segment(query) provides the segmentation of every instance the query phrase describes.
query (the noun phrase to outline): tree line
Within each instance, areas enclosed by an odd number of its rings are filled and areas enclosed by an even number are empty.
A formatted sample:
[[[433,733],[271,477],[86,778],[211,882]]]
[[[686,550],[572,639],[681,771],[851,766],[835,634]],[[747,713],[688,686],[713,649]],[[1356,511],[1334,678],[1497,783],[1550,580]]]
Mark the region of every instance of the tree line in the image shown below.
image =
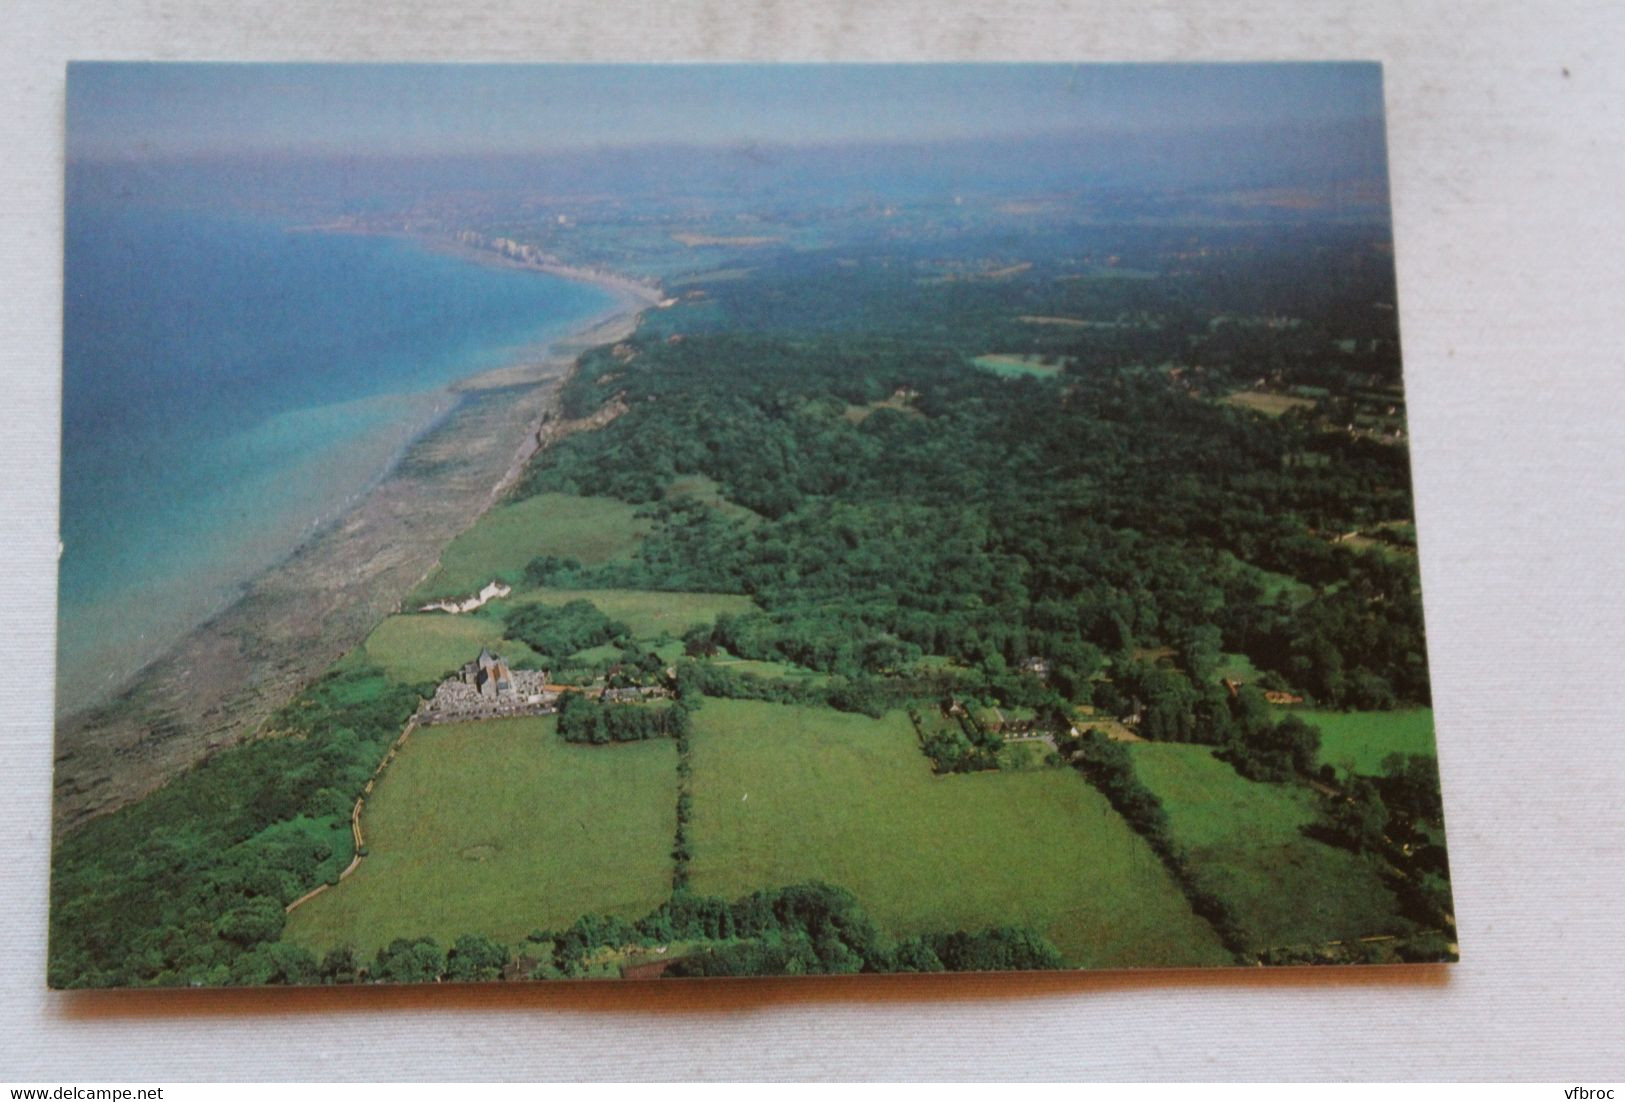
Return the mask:
[[[1226,901],[1204,884],[1185,850],[1172,837],[1166,812],[1157,796],[1137,778],[1128,748],[1090,729],[1077,736],[1066,736],[1058,741],[1059,751],[1099,790],[1137,833],[1144,837],[1184,893],[1194,912],[1211,925],[1224,947],[1243,961],[1253,939]]]
[[[665,705],[608,702],[592,699],[579,692],[570,691],[561,694],[558,702],[557,733],[567,742],[596,744],[644,741],[651,739],[683,739],[689,729],[688,709],[681,702]]]
[[[430,687],[399,685],[370,667],[354,663],[327,674],[275,715],[268,725],[275,734],[216,752],[141,801],[94,820],[59,841],[53,859],[49,979],[54,987],[81,987],[253,983],[291,967],[288,947],[279,945],[286,905],[318,883],[320,869],[331,869],[330,880],[351,854],[350,810],[382,757]]]
[[[637,921],[606,915],[584,915],[562,931],[535,931],[519,946],[508,946],[481,934],[461,934],[448,948],[432,937],[395,938],[368,959],[348,945],[332,948],[319,957],[300,947],[283,943],[266,944],[247,956],[223,983],[257,985],[337,985],[359,983],[479,982],[512,978],[556,979],[586,976],[613,958],[675,942],[698,942],[696,949],[676,957],[663,974],[671,977],[1024,970],[1064,968],[1062,955],[1040,933],[1014,926],[930,934],[895,942],[885,938],[849,892],[823,883],[812,882],[759,891],[733,902],[677,891],[669,901]]]

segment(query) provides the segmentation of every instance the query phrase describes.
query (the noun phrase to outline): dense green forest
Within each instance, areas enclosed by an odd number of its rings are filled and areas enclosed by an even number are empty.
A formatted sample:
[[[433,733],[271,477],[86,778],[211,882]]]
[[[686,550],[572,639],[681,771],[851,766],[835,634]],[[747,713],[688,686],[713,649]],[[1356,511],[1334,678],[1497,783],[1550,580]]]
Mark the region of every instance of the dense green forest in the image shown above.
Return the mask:
[[[970,353],[986,347],[838,332],[806,337],[751,332],[637,341],[589,356],[566,390],[566,412],[580,417],[617,395],[629,411],[601,432],[571,438],[542,457],[527,479],[526,491],[560,490],[647,503],[659,527],[633,560],[584,569],[571,561],[537,560],[527,574],[540,584],[744,592],[764,611],[718,623],[714,643],[744,657],[777,658],[843,676],[890,674],[922,654],[952,655],[983,668],[991,682],[1027,657],[1046,658],[1062,696],[1083,699],[1106,659],[1121,670],[1137,648],[1182,647],[1216,630],[1206,649],[1242,653],[1292,687],[1334,706],[1381,708],[1428,701],[1428,687],[1415,562],[1340,546],[1325,535],[1409,520],[1407,451],[1296,419],[1273,420],[1210,401],[1164,369],[1086,366],[1071,358],[1053,378],[1006,379],[973,366]],[[664,500],[664,488],[687,474],[712,478],[748,515],[719,511],[691,498]],[[1283,579],[1311,592],[1299,601],[1282,590]],[[1184,670],[1201,683],[1209,670]]]
[[[350,807],[429,686],[398,686],[368,668],[348,668],[323,678],[274,719],[266,736],[211,757],[140,802],[87,824],[58,843],[53,862],[49,979],[53,986],[205,985],[289,982],[294,950],[279,944],[286,904],[325,879],[334,882],[351,856]]]

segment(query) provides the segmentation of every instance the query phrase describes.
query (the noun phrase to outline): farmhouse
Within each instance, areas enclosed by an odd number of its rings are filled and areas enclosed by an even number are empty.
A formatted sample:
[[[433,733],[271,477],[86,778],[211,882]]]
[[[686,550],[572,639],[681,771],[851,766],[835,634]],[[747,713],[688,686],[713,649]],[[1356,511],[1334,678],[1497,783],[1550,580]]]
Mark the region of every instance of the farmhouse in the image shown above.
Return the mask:
[[[1265,700],[1270,704],[1286,706],[1299,705],[1304,703],[1304,696],[1284,691],[1269,690],[1264,693]]]

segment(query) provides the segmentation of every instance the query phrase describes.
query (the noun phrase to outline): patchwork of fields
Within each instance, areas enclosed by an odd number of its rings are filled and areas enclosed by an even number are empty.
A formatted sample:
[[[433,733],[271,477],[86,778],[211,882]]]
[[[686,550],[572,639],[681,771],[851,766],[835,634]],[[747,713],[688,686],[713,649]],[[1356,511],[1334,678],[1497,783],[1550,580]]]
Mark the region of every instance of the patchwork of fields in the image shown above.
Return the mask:
[[[1402,932],[1405,923],[1394,914],[1394,900],[1369,862],[1304,835],[1303,828],[1316,820],[1313,791],[1301,785],[1252,782],[1239,776],[1231,766],[1216,759],[1209,748],[1200,745],[1140,742],[1131,747],[1137,777],[1163,802],[1175,841],[1186,849],[1199,881],[1233,907],[1256,950]]]
[[[878,721],[819,708],[710,699],[696,715],[693,739],[694,843],[691,879],[695,891],[732,898],[766,886],[816,879],[847,887],[885,930],[895,936],[1009,924],[1026,925],[1045,933],[1073,964],[1098,967],[1228,962],[1211,929],[1193,914],[1157,857],[1095,791],[1069,770],[934,777],[902,712]]]
[[[1006,925],[1042,931],[1077,967],[1225,964],[1230,958],[1148,845],[1074,770],[1044,766],[1045,745],[1013,745],[1001,772],[935,777],[902,711],[877,720],[820,707],[711,699],[693,716],[689,884],[698,893],[733,899],[764,888],[817,879],[847,888],[889,937]],[[586,912],[639,917],[669,896],[678,776],[675,745],[665,741],[604,747],[565,744],[544,718],[441,727],[416,733],[370,798],[363,822],[370,854],[353,876],[291,914],[286,939],[318,951],[348,941],[367,954],[397,937],[479,933],[514,944],[535,928],[562,928]],[[1404,931],[1373,865],[1304,834],[1318,814],[1309,787],[1248,782],[1201,746],[1137,742],[1132,749],[1137,774],[1160,799],[1199,884],[1229,903],[1258,950]],[[523,643],[504,637],[503,609],[586,600],[673,662],[685,629],[756,607],[746,595],[522,588],[476,614],[401,614],[386,619],[365,642],[364,656],[403,683],[438,680],[486,645],[521,663],[538,657]],[[629,504],[548,494],[495,509],[451,545],[419,596],[465,594],[498,576],[517,581],[532,556],[549,553],[597,563],[630,554],[650,528]],[[1294,710],[1322,730],[1322,760],[1374,773],[1387,753],[1432,753],[1432,712],[1346,713]],[[738,659],[723,652],[712,661],[725,669],[817,687],[829,677],[782,663]],[[1247,682],[1259,675],[1243,655],[1226,655],[1223,672]],[[707,479],[679,491],[730,508]],[[613,661],[619,648],[607,644],[572,657],[579,662]],[[1042,373],[1040,364],[1000,363],[989,368]]]
[[[495,507],[447,547],[436,570],[408,600],[409,607],[437,598],[471,595],[492,579],[504,579],[515,587],[511,597],[495,600],[476,613],[462,614],[404,612],[387,618],[367,639],[361,653],[395,679],[412,684],[442,679],[487,646],[516,664],[536,664],[541,658],[526,644],[506,634],[502,613],[525,604],[563,605],[580,600],[589,601],[608,617],[626,624],[635,638],[671,662],[680,654],[679,636],[692,626],[714,622],[719,615],[744,613],[756,607],[747,595],[608,589],[562,589],[526,588],[522,570],[535,556],[550,555],[573,558],[589,566],[629,555],[652,527],[632,506],[614,500],[550,493]],[[674,495],[699,497],[721,509],[749,513],[723,499],[709,479],[690,478],[671,488]],[[614,660],[620,649],[605,645],[571,657],[582,666]]]

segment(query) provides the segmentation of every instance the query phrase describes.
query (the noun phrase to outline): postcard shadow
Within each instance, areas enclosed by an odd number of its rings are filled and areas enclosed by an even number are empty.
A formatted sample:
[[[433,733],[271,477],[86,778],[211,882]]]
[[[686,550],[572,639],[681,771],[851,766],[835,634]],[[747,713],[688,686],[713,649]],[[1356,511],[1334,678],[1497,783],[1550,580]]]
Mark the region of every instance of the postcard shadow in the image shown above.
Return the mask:
[[[200,1018],[411,1009],[508,1010],[531,1009],[623,1014],[630,1012],[718,1015],[790,1004],[852,1004],[895,1005],[1005,1001],[1149,990],[1355,988],[1441,988],[1449,983],[1449,964],[1258,968],[791,977],[404,985],[349,985],[329,987],[88,991],[55,992],[51,998],[53,1016],[68,1022],[126,1018]]]

